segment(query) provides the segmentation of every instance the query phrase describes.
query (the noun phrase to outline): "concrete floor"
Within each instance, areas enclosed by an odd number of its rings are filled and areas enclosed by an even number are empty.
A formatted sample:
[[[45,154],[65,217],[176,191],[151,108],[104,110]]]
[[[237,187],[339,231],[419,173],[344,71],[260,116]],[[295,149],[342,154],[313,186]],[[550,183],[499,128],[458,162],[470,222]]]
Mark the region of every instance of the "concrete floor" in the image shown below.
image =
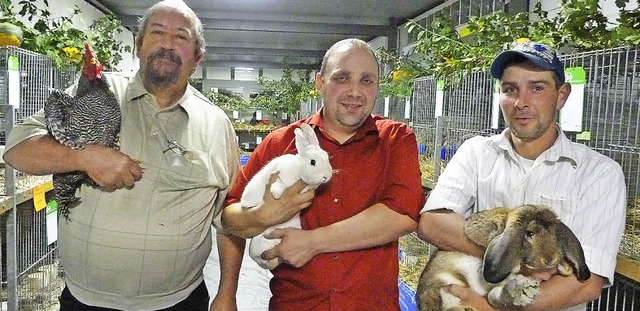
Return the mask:
[[[248,254],[247,248],[240,273],[237,297],[238,311],[263,311],[268,310],[268,303],[271,296],[269,288],[269,281],[272,275],[269,271],[260,267],[252,260]],[[214,231],[213,247],[204,269],[204,277],[212,299],[217,292],[219,276],[220,275],[218,254],[215,239],[215,228]]]

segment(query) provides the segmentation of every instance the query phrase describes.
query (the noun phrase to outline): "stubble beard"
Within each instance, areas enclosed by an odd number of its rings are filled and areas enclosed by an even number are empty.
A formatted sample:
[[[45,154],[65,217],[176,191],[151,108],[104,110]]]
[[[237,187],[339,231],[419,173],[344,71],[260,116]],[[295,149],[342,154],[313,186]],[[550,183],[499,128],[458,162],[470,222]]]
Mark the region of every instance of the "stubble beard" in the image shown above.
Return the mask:
[[[356,129],[360,127],[366,120],[370,113],[368,114],[363,112],[359,112],[355,115],[349,113],[345,111],[345,112],[336,111],[336,119],[344,126],[349,128]]]
[[[356,129],[358,128],[365,122],[366,118],[360,117],[352,117],[348,116],[338,115],[337,120],[344,126],[348,128]]]
[[[531,131],[524,127],[519,127],[510,125],[509,127],[512,134],[519,139],[525,142],[530,142],[542,137],[550,125],[543,121],[539,120],[538,119]]]

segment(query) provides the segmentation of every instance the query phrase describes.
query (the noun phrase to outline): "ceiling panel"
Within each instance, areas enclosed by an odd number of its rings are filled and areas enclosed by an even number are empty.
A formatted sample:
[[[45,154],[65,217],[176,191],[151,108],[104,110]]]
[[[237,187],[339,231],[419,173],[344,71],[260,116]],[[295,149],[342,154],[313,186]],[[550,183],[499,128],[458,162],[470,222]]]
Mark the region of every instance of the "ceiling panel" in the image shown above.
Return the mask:
[[[203,21],[207,46],[206,66],[225,67],[298,68],[311,66],[318,69],[325,51],[335,42],[348,37],[356,37],[367,41],[380,36],[395,38],[397,26],[445,2],[432,0],[419,1],[415,0],[375,0],[371,1],[327,0],[316,1],[300,0],[188,0],[187,3]],[[114,14],[129,28],[135,31],[138,19],[150,6],[158,1],[152,0],[129,1],[113,0],[85,0],[102,10]],[[393,38],[390,43],[396,42]]]

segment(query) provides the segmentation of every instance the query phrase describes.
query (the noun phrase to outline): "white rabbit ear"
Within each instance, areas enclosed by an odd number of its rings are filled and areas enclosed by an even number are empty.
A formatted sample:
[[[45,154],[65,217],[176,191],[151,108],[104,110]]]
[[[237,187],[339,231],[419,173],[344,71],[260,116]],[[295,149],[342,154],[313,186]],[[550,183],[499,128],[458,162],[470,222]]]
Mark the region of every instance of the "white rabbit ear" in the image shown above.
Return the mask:
[[[303,123],[300,128],[296,128],[294,131],[296,139],[295,143],[299,154],[305,154],[307,150],[309,145],[320,145],[313,129],[309,124]]]
[[[308,139],[308,143],[312,145],[319,145],[319,143],[318,139],[314,130],[309,124],[305,123],[304,122],[301,126],[301,127]]]
[[[300,128],[296,128],[294,131],[295,135],[295,144],[299,154],[302,154],[306,152],[307,147],[309,144],[307,136],[304,131]]]

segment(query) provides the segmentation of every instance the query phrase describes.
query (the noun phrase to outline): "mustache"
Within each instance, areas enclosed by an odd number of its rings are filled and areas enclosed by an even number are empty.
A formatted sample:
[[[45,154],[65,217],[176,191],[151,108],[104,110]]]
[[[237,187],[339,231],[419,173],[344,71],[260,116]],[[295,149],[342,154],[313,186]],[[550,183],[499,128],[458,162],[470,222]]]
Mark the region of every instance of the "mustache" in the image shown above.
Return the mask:
[[[183,65],[180,57],[171,50],[169,50],[164,48],[160,48],[159,50],[153,53],[149,56],[150,60],[151,61],[152,61],[156,59],[166,59],[171,61],[179,65]]]

